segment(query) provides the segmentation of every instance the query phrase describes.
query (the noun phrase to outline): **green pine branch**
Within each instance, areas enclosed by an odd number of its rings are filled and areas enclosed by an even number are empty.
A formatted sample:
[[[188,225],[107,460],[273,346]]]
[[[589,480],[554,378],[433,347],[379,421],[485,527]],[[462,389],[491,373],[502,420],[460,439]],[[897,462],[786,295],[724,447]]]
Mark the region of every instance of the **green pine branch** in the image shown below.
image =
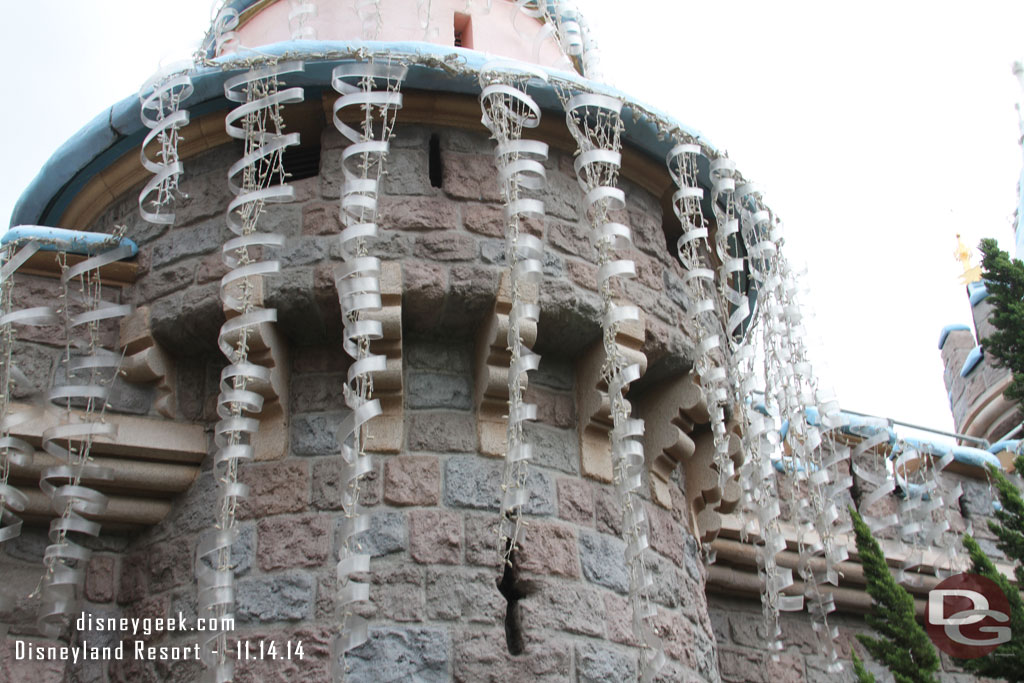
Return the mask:
[[[851,654],[855,675],[858,683],[877,683],[874,675],[867,671],[854,649],[851,649]]]
[[[939,683],[933,673],[939,669],[939,658],[923,627],[916,621],[913,597],[895,581],[887,565],[882,550],[859,514],[851,508],[850,512],[853,522],[857,548],[867,583],[867,591],[874,601],[872,611],[866,618],[867,623],[882,637],[878,638],[862,634],[856,636],[873,658],[882,663],[891,671],[897,683]]]
[[[993,309],[988,320],[996,329],[981,341],[987,355],[1012,372],[1012,382],[1004,394],[1008,399],[1019,402],[1024,401],[1024,263],[1017,259],[1011,259],[1007,253],[1001,250],[994,239],[983,239],[981,243],[983,276]]]

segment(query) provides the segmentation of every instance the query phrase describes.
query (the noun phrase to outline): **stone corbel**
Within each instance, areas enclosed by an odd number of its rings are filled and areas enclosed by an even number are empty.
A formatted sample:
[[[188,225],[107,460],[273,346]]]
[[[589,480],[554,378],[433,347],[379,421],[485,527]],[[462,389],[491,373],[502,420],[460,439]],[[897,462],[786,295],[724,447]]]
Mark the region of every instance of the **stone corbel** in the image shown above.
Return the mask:
[[[504,457],[507,437],[508,393],[509,368],[511,356],[508,341],[509,319],[512,303],[510,276],[506,271],[501,278],[498,292],[492,312],[477,338],[476,355],[476,371],[475,402],[477,410],[477,427],[479,452],[492,457]],[[520,326],[520,333],[524,346],[532,348],[537,336],[536,322],[523,321]],[[536,285],[526,285],[521,293],[522,298],[535,302],[538,292]]]
[[[378,311],[366,314],[366,318],[380,321],[382,325],[382,338],[371,343],[371,353],[386,356],[386,370],[373,374],[373,397],[380,401],[383,413],[365,424],[366,451],[382,453],[398,453],[402,449],[404,434],[403,404],[402,315],[402,275],[400,263],[390,261],[382,263],[380,278],[382,308]]]
[[[156,395],[154,406],[159,414],[169,419],[174,419],[176,412],[176,372],[173,360],[163,347],[156,342],[152,335],[150,311],[149,306],[140,306],[132,313],[122,319],[120,325],[119,345],[125,351],[120,373],[124,380],[133,383],[156,383]]]
[[[263,396],[265,401],[259,416],[259,429],[254,445],[254,460],[273,460],[282,458],[287,454],[289,425],[288,399],[289,365],[286,343],[280,334],[275,324],[262,324],[249,330],[247,340],[249,352],[249,360],[270,370],[270,382],[251,383],[247,388]],[[255,305],[263,306],[265,291],[262,276],[251,276],[247,279],[252,289],[251,299]],[[242,298],[241,288],[243,281],[239,279],[228,287],[236,297]],[[238,312],[225,307],[224,312],[227,320],[237,317]],[[236,342],[240,331],[226,337],[226,341],[233,346]]]
[[[602,341],[598,340],[585,351],[577,364],[577,390],[578,425],[581,454],[581,475],[606,482],[611,482],[613,477],[609,433],[613,426],[606,384],[603,379],[601,369],[606,359]],[[626,359],[627,364],[639,364],[641,376],[647,369],[647,357],[641,350],[645,336],[645,319],[642,315],[639,322],[627,322],[620,325],[616,339],[619,351]]]
[[[693,439],[695,446],[694,454],[685,463],[685,491],[698,539],[703,543],[708,543],[717,537],[722,525],[722,515],[730,513],[737,507],[741,493],[736,474],[727,482],[724,488],[719,485],[719,473],[714,461],[715,447],[713,433],[709,430],[694,435]],[[737,473],[743,461],[741,440],[732,424],[726,434],[729,441],[729,454]]]
[[[645,422],[644,441],[652,498],[656,503],[668,509],[672,507],[670,491],[672,473],[678,467],[694,456],[696,445],[691,437],[697,425],[706,424],[710,420],[700,387],[694,381],[692,375],[686,374],[661,383],[649,389],[633,403],[637,413]]]

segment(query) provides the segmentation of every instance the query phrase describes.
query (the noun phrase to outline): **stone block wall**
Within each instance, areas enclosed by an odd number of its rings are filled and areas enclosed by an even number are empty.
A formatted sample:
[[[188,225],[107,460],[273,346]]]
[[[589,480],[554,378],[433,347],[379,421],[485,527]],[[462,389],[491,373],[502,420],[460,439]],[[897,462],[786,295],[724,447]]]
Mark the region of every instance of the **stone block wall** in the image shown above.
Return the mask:
[[[525,531],[511,604],[497,587],[502,574],[496,542],[501,461],[478,454],[474,372],[475,337],[491,311],[504,265],[501,211],[490,142],[483,133],[400,125],[394,144],[381,209],[380,257],[401,262],[405,439],[398,453],[377,454],[375,470],[361,484],[371,527],[359,540],[371,556],[369,602],[358,609],[370,622],[370,640],[342,661],[334,648],[337,539],[341,521],[338,429],[346,413],[342,392],[348,361],[340,347],[340,316],[331,273],[339,261],[337,204],[341,139],[332,129],[324,133],[321,175],[296,181],[296,202],[268,208],[263,226],[286,235],[281,275],[265,281],[266,306],[278,308],[278,329],[289,344],[288,448],[271,460],[246,464],[240,478],[251,490],[238,509],[239,539],[232,552],[236,578],[236,639],[303,642],[303,660],[239,662],[237,681],[329,680],[347,665],[350,681],[423,680],[624,680],[635,676],[640,661],[630,625],[620,514],[611,486],[581,477],[575,361],[600,334],[596,268],[569,155],[554,150],[548,163],[547,218],[526,226],[548,244],[537,345],[544,362],[531,379],[527,397],[539,406],[539,420],[528,428],[537,453],[531,467]],[[150,308],[153,338],[174,357],[177,373],[175,419],[214,426],[219,373],[226,362],[215,346],[224,316],[218,295],[221,245],[229,236],[222,214],[230,198],[224,176],[238,152],[228,145],[188,160],[174,227],[146,225],[137,218],[134,193],[128,193],[91,227],[102,231],[122,222],[140,246],[138,281],[123,292],[124,299]],[[195,549],[198,536],[214,522],[216,495],[210,453],[191,489],[177,497],[166,519],[140,534],[103,530],[87,570],[84,611],[98,616],[196,616]],[[706,575],[679,496],[674,510],[647,503],[658,628],[670,660],[660,680],[718,680],[715,646],[703,590]],[[647,383],[688,368],[691,342],[681,329],[680,264],[667,250],[658,200],[624,180],[630,202],[620,218],[633,227],[638,278],[623,289],[647,314],[644,350],[649,360]],[[40,680],[115,681],[185,681],[197,679],[201,665],[192,661],[133,662],[128,661],[27,669]],[[37,526],[3,549],[2,567],[15,567],[26,595],[40,570],[46,531]],[[18,353],[38,359],[40,385],[47,387],[54,369],[52,354],[22,344]],[[145,637],[150,646],[184,646],[196,642],[195,634],[166,631]],[[442,187],[430,184],[428,144],[432,135],[440,137]],[[32,637],[32,600],[23,600],[13,622],[15,637]],[[114,644],[121,635],[85,630],[64,635],[71,643]],[[525,651],[511,655],[506,623],[518,633]],[[8,643],[0,657],[17,669]]]

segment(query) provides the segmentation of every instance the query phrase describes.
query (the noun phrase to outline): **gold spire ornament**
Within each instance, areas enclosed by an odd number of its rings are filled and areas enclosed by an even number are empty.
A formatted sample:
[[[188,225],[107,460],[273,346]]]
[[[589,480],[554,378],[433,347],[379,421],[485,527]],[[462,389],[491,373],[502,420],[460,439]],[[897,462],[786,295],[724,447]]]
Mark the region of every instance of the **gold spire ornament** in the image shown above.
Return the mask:
[[[954,255],[963,264],[964,271],[960,276],[961,283],[966,285],[981,280],[981,267],[972,265],[971,260],[971,252],[962,241],[960,233],[957,234],[957,246]]]

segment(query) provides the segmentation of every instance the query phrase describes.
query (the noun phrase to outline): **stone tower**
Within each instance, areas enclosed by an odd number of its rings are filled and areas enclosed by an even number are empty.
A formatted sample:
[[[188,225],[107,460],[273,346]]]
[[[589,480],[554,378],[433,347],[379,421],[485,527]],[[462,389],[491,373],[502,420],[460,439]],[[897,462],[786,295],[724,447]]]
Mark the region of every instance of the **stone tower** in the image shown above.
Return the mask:
[[[757,403],[791,450],[831,428],[801,403],[791,425],[747,386],[743,401],[726,398],[726,371],[710,361],[743,338],[772,281],[759,270],[774,257],[767,209],[731,163],[682,124],[599,84],[590,30],[570,3],[490,0],[231,1],[226,3],[194,65],[158,76],[138,98],[118,103],[65,146],[21,198],[12,224],[94,232],[100,241],[81,249],[68,233],[21,232],[6,240],[10,252],[40,240],[55,250],[35,252],[14,274],[11,308],[42,306],[59,297],[65,267],[105,253],[119,225],[138,251],[88,270],[104,289],[92,311],[129,303],[124,316],[83,332],[53,324],[15,329],[12,354],[21,372],[4,409],[29,418],[7,430],[38,450],[32,463],[11,463],[8,483],[25,497],[23,530],[0,554],[6,592],[14,597],[0,674],[12,680],[191,681],[216,673],[235,681],[438,681],[809,680],[840,676],[835,659],[822,655],[806,614],[784,615],[779,652],[761,624],[762,558],[770,554],[782,601],[812,594],[815,577],[792,578],[802,556],[800,504],[815,486],[831,485],[835,501],[861,503],[886,467],[851,472],[848,456],[831,459],[830,480],[811,482],[777,457],[752,473],[745,454]],[[69,444],[72,460],[87,440],[95,477],[60,476],[53,429],[86,419],[87,403],[40,401],[51,386],[75,385],[69,363],[85,342],[123,355],[118,376],[99,380],[105,400],[96,420],[117,430]],[[96,491],[106,502],[81,514],[101,527],[79,541],[90,556],[54,561],[46,527],[67,502],[39,488],[40,478]],[[814,561],[844,571],[834,591],[837,657],[845,659],[868,604],[859,564],[838,553]],[[893,453],[887,425],[835,422],[833,448],[877,465]],[[233,627],[209,632],[97,628],[113,618],[179,618],[191,628],[203,618],[233,615]],[[702,277],[721,285],[722,339],[693,322],[709,309],[693,294]],[[51,595],[55,566],[78,570],[69,585],[77,600],[41,620],[39,603]],[[752,535],[739,506],[753,479],[777,508]],[[946,561],[935,552],[919,565],[930,576],[914,590],[920,599]],[[52,648],[87,646],[102,656],[69,661]],[[949,476],[984,478],[978,461]],[[874,505],[896,509],[895,492]],[[894,563],[908,559],[893,539]],[[16,641],[40,657],[19,656]],[[971,514],[991,515],[989,500]]]

